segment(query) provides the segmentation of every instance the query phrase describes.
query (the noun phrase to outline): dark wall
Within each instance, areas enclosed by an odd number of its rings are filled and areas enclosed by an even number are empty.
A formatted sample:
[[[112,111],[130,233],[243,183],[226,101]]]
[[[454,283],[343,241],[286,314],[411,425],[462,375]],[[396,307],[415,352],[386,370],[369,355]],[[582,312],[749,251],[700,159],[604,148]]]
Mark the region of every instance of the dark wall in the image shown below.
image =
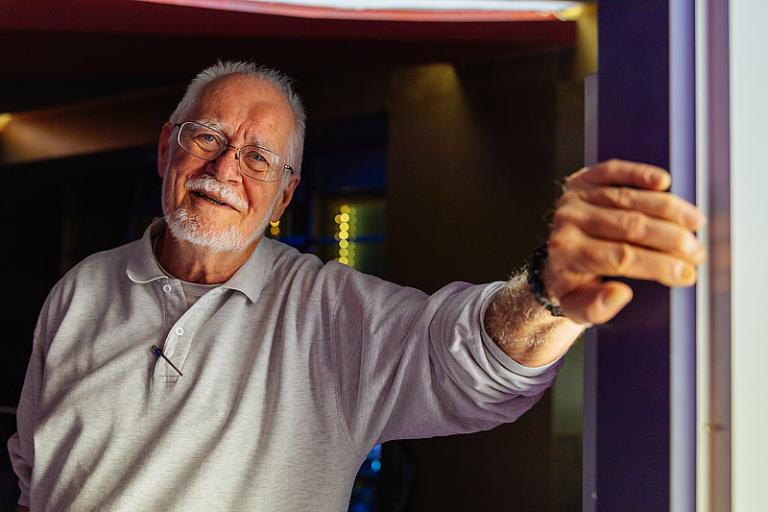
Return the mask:
[[[387,237],[389,278],[430,292],[453,280],[480,282],[502,280],[523,264],[528,254],[547,234],[546,216],[559,192],[558,180],[565,171],[557,165],[580,165],[559,154],[580,154],[581,134],[577,130],[570,141],[555,140],[562,120],[558,118],[558,82],[567,68],[568,57],[553,51],[457,68],[447,65],[400,69],[394,73],[390,109],[391,124]],[[537,406],[515,423],[477,434],[403,442],[405,452],[410,455],[415,474],[410,510],[471,511],[547,511],[556,505],[549,488],[553,473],[550,397],[548,393]]]

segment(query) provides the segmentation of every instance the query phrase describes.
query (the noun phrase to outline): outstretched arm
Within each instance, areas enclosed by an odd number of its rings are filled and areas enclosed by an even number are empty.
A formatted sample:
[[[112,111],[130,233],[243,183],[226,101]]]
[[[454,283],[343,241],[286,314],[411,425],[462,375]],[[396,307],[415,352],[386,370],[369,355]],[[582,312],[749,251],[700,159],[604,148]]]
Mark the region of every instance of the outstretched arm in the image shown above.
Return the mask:
[[[560,305],[566,317],[554,317],[538,303],[529,290],[524,273],[511,277],[505,289],[496,295],[486,312],[485,323],[487,332],[508,355],[523,365],[534,367],[547,364],[564,355],[585,327],[609,321],[632,300],[632,287],[617,281],[602,281],[604,276],[651,280],[669,286],[690,286],[696,282],[696,266],[705,259],[705,251],[693,232],[704,224],[704,217],[695,206],[669,193],[670,175],[662,169],[649,165],[618,160],[611,160],[580,170],[569,177],[563,194],[558,202],[548,243],[549,256],[542,273],[542,279],[550,299]]]

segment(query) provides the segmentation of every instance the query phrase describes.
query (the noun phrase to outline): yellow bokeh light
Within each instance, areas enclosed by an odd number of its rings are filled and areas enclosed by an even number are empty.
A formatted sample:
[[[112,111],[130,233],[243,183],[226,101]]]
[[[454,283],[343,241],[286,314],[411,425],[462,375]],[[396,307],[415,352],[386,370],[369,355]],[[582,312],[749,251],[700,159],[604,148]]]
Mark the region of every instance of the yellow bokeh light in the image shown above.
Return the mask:
[[[339,211],[343,214],[348,214],[350,211],[350,207],[347,205],[341,205]]]
[[[270,228],[270,233],[274,236],[275,236],[279,235],[280,231],[280,230],[278,227],[274,226]]]
[[[349,233],[346,231],[342,231],[337,235],[339,239],[343,240],[347,240],[349,237]]]
[[[339,251],[339,255],[345,257],[349,255],[349,250],[344,248],[341,248]]]
[[[280,220],[276,220],[278,221],[270,221],[270,225],[273,227],[279,227],[280,223]]]
[[[350,242],[346,240],[341,240],[339,243],[339,247],[343,248],[347,248],[350,244]]]
[[[350,215],[347,213],[341,213],[343,214],[339,215],[341,222],[345,223],[349,222],[350,218]]]
[[[4,114],[0,114],[0,132],[10,123],[12,119],[12,115],[9,113],[2,113]]]
[[[342,231],[349,231],[349,224],[346,222],[344,222],[340,224],[339,229]]]
[[[337,214],[334,218],[334,222],[337,224],[340,224],[342,222],[341,219],[341,215]]]
[[[337,260],[341,263],[344,264],[348,264],[349,262],[349,260],[345,257],[341,257]]]

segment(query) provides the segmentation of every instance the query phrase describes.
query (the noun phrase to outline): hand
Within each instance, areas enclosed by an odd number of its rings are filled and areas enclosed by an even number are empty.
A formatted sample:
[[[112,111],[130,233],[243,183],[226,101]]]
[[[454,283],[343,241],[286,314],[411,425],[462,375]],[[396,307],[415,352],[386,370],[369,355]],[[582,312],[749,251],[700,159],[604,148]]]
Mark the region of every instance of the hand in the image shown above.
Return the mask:
[[[607,322],[629,303],[633,295],[631,287],[618,281],[602,281],[600,276],[615,276],[656,281],[668,286],[689,286],[695,283],[697,275],[696,266],[706,258],[706,252],[693,233],[705,223],[705,218],[695,206],[678,197],[666,192],[671,183],[669,174],[662,169],[650,165],[618,160],[611,160],[579,170],[567,179],[565,190],[558,203],[549,240],[549,258],[542,277],[550,297],[559,301],[565,315],[576,322],[594,324]]]

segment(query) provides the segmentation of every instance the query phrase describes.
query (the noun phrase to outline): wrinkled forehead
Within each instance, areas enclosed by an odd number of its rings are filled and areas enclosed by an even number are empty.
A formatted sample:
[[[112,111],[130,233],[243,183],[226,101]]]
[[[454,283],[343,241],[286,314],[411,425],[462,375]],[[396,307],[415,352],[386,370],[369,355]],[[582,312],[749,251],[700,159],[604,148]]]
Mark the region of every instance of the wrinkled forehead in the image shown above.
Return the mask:
[[[285,149],[293,130],[293,115],[290,105],[284,95],[275,85],[260,79],[244,75],[230,75],[213,81],[204,88],[199,100],[190,114],[190,120],[203,121],[220,130],[230,137],[246,137],[250,143],[256,141],[273,147],[279,150]]]

